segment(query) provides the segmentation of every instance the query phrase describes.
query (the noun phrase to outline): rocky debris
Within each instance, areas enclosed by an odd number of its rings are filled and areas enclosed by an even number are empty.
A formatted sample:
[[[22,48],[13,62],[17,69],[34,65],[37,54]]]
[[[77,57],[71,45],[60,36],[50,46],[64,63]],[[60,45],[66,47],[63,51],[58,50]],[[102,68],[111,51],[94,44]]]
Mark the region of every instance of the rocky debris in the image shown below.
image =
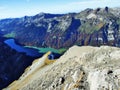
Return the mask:
[[[36,70],[35,69],[35,73],[29,74],[26,78],[20,78],[20,80],[16,81],[6,88],[3,90],[119,90],[120,88],[120,49],[115,47],[103,46],[99,47],[83,46],[84,47],[73,46],[62,56],[52,64],[50,64]],[[38,62],[43,59],[41,57]],[[37,66],[36,64],[36,67],[39,67],[39,65]],[[34,70],[34,68],[30,68],[33,70]]]
[[[120,9],[118,8],[112,8],[107,7],[103,8],[98,8],[94,10],[89,8],[80,12],[80,13],[59,14],[55,14],[41,13],[34,16],[26,16],[22,18],[7,19],[1,20],[0,21],[0,32],[3,36],[7,37],[11,37],[14,38],[21,44],[29,46],[45,47],[60,48],[68,48],[76,44],[77,45],[83,46],[86,45],[98,46],[103,45],[115,46],[120,47]]]

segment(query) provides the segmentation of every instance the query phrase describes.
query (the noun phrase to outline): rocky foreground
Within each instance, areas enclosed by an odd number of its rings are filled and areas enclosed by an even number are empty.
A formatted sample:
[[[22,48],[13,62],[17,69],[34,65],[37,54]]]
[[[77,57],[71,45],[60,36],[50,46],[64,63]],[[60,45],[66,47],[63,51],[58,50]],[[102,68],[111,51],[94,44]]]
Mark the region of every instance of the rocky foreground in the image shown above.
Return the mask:
[[[81,47],[75,46],[73,46],[62,56],[57,60],[55,61],[51,60],[53,61],[48,60],[47,58],[50,53],[51,52],[49,52],[41,58],[34,61],[32,65],[28,68],[27,68],[25,73],[20,77],[20,79],[14,82],[9,86],[4,90],[120,90],[120,49],[118,48],[106,46],[97,47],[85,46]]]

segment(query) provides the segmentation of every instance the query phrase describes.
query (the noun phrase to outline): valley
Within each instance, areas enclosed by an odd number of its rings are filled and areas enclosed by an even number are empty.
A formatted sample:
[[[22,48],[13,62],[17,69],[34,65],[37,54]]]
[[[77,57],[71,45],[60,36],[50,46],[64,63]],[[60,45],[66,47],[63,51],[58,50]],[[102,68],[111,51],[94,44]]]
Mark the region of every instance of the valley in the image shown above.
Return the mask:
[[[66,90],[120,90],[120,69],[119,71],[120,64],[119,60],[120,60],[119,54],[120,54],[120,7],[114,8],[106,7],[104,8],[100,8],[92,9],[88,8],[80,12],[76,13],[59,14],[41,13],[31,16],[26,16],[18,18],[14,18],[0,19],[0,89],[7,90]]]

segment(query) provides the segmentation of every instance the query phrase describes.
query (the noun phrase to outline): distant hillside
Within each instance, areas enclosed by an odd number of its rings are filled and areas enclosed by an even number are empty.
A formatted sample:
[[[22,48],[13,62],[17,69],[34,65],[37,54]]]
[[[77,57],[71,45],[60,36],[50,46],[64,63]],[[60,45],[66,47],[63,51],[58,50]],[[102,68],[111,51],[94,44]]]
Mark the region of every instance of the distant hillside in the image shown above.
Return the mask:
[[[59,48],[63,48],[72,46],[76,44],[81,46],[84,45],[90,45],[94,46],[107,45],[120,47],[120,8],[110,8],[107,7],[103,8],[98,8],[94,10],[92,9],[87,9],[79,13],[59,14],[55,14],[41,13],[34,16],[26,16],[22,18],[5,19],[1,20],[0,21],[0,33],[3,35],[1,36],[14,38],[21,44],[23,44],[29,46],[46,47]]]
[[[32,65],[26,69],[26,72],[18,79],[20,80],[15,81],[10,85],[6,88],[3,90],[120,90],[120,49],[118,48],[105,46],[97,47],[84,46],[82,47],[74,46],[70,48],[65,54],[55,61],[53,60],[48,60],[47,56],[51,53],[49,52],[42,57],[34,61]]]

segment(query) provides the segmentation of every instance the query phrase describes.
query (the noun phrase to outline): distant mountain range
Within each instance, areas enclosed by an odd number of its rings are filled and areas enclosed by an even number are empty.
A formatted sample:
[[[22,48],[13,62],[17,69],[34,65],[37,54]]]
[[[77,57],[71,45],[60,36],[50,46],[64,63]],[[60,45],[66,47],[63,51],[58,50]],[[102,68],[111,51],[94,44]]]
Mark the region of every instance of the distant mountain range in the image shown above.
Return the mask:
[[[102,75],[106,76],[106,72],[108,74],[107,78],[111,81],[111,77],[109,79],[109,73],[111,76],[114,70],[116,73],[119,65],[119,52],[120,50],[117,48],[107,47],[103,46],[99,48],[98,47],[94,48],[94,52],[92,46],[90,50],[89,48],[85,47],[80,48],[75,46],[67,51],[63,56],[54,63],[53,63],[54,61],[49,58],[53,58],[53,53],[51,54],[49,55],[45,54],[42,59],[38,59],[33,62],[33,60],[38,57],[32,57],[25,54],[27,53],[19,52],[13,49],[4,42],[7,38],[14,38],[12,39],[18,42],[21,46],[24,45],[27,47],[33,46],[37,46],[36,47],[32,47],[30,48],[42,47],[43,51],[46,51],[51,50],[55,51],[54,53],[58,53],[60,54],[70,47],[74,45],[84,46],[87,45],[97,46],[106,45],[120,47],[120,8],[112,8],[104,7],[106,8],[89,9],[89,8],[79,13],[58,14],[40,13],[34,16],[26,16],[21,18],[17,18],[1,19],[0,22],[0,90],[5,87],[7,86],[13,81],[17,79],[22,75],[24,77],[25,74],[26,77],[26,71],[27,73],[28,77],[30,75],[35,75],[33,74],[40,76],[40,82],[35,81],[35,84],[30,83],[30,87],[27,83],[25,89],[20,86],[24,86],[24,82],[21,82],[23,80],[34,79],[30,77],[26,79],[22,78],[19,79],[17,83],[15,81],[12,85],[7,88],[13,86],[14,88],[17,84],[17,89],[19,85],[19,87],[23,88],[23,90],[27,90],[27,89],[39,87],[43,89],[49,88],[49,86],[51,86],[53,90],[58,88],[57,86],[63,86],[71,88],[71,86],[67,84],[66,80],[70,81],[71,82],[72,81],[68,79],[73,75],[73,82],[76,77],[75,75],[77,75],[74,70],[86,72],[83,76],[83,81],[81,81],[82,79],[77,78],[76,80],[80,80],[80,82],[84,83],[83,86],[78,85],[78,84],[75,80],[74,86],[77,85],[82,88],[86,88],[89,86],[86,81],[88,74],[86,73],[90,73],[91,76],[97,75],[97,76],[101,75],[100,79],[107,83],[106,79],[101,79]],[[113,69],[113,71],[107,70],[104,75],[104,73],[100,73],[96,74],[97,71],[93,72],[89,69],[94,67],[94,70],[98,70],[96,68],[101,71],[101,67],[104,68],[104,65]],[[31,72],[37,71],[37,69],[41,69],[39,66],[43,64],[43,69],[44,70],[42,71],[47,70],[49,71],[40,73],[36,74]],[[70,74],[67,70],[69,67],[71,72],[71,66],[75,74]],[[110,84],[115,87],[117,81],[113,82],[115,78],[113,76],[112,83],[114,83],[115,84]],[[94,76],[89,82],[91,86],[90,86],[92,89],[92,80],[94,83]],[[60,74],[62,78],[57,77],[59,71],[64,73]],[[96,85],[101,85],[100,89],[105,87],[104,85],[102,88],[102,83],[100,83]],[[49,64],[50,63],[51,64],[49,68],[49,66],[44,68],[44,66]],[[57,78],[51,78],[51,73],[54,76]],[[46,75],[49,77],[48,80],[49,82],[43,80],[47,80]],[[66,72],[67,72],[69,73],[64,77],[63,77]],[[115,77],[117,78],[119,76],[119,72]],[[65,78],[69,75],[72,75],[67,79]],[[46,62],[42,63],[41,64],[41,60],[45,61]],[[79,64],[83,62],[85,64],[81,65]],[[43,47],[47,47],[48,50],[47,50]],[[95,79],[97,81],[99,81],[99,77],[98,79]],[[30,68],[27,68],[30,64]],[[82,69],[78,69],[82,67],[84,68]],[[24,70],[26,70],[24,74],[23,75]],[[52,85],[54,82],[56,85]],[[51,62],[54,64],[53,65],[49,62]],[[59,80],[60,84],[57,83]],[[85,49],[85,53],[83,53],[84,51]],[[91,51],[90,53],[87,51]],[[35,77],[37,80],[39,79]],[[57,48],[55,49],[52,48]],[[85,60],[90,60],[88,61]],[[87,67],[88,69],[85,68]],[[58,70],[60,69],[61,71]],[[28,72],[30,71],[31,73]],[[52,80],[57,80],[55,81]],[[20,80],[20,84],[19,83]]]
[[[104,8],[98,8],[94,10],[89,8],[79,13],[58,14],[41,13],[34,16],[26,16],[21,18],[17,18],[5,19],[0,20],[0,35],[5,37],[12,38],[16,39],[19,43],[24,45],[31,46],[44,47],[61,48],[66,48],[75,45],[75,44],[80,46],[87,45],[98,46],[103,45],[107,45],[120,47],[120,8],[110,8],[106,7]]]

